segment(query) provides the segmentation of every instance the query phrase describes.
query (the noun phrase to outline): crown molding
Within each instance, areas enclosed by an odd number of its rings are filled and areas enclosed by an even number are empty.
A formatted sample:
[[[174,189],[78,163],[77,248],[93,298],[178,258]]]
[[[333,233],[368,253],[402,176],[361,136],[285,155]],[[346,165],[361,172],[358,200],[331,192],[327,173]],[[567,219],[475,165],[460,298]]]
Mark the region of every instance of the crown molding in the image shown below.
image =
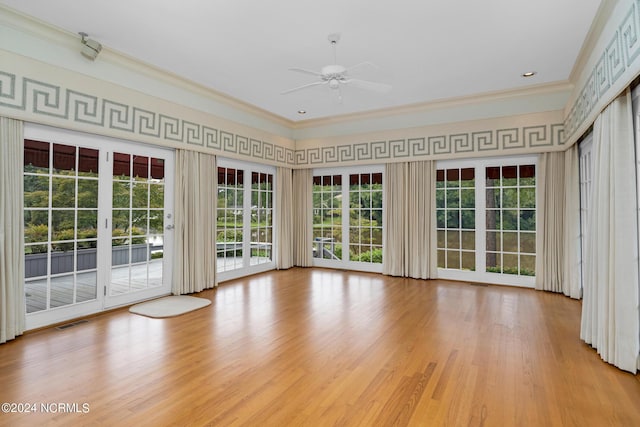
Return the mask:
[[[437,100],[427,102],[369,111],[345,115],[314,119],[305,120],[293,122],[292,129],[296,130],[331,125],[348,122],[417,113],[441,109],[473,105],[543,94],[555,93],[564,91],[569,92],[573,89],[574,85],[568,81],[557,82],[527,86],[523,88],[512,89]]]
[[[584,70],[592,54],[596,49],[596,45],[601,37],[605,27],[612,15],[613,11],[619,2],[618,0],[602,0],[599,8],[581,47],[569,77],[569,81],[576,85],[581,73]]]

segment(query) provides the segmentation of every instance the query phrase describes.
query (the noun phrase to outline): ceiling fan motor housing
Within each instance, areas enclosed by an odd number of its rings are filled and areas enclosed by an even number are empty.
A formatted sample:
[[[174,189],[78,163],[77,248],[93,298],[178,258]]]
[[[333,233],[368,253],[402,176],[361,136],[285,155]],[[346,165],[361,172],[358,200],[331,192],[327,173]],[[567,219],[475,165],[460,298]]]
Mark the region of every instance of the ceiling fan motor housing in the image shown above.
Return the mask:
[[[328,82],[330,89],[338,89],[340,82],[344,82],[346,79],[345,75],[346,71],[346,67],[339,65],[328,65],[323,67],[321,71],[322,77],[321,75],[322,80]]]

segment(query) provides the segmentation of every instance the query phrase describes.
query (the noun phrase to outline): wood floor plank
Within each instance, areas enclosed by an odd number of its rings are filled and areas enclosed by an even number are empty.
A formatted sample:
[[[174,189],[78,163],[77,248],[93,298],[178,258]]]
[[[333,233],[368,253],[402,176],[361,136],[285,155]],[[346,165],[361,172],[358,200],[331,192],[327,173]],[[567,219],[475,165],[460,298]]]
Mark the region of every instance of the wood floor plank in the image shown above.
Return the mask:
[[[594,350],[579,339],[580,303],[563,296],[521,288],[481,286],[438,280],[428,281],[332,270],[295,268],[287,271],[276,271],[231,281],[197,295],[212,300],[211,306],[175,318],[153,319],[131,314],[125,309],[90,318],[88,322],[64,330],[46,329],[0,345],[0,402],[58,404],[89,404],[88,413],[0,413],[0,426],[137,425],[279,426],[320,425],[357,426],[399,425],[420,426],[640,426],[640,380],[603,362]]]

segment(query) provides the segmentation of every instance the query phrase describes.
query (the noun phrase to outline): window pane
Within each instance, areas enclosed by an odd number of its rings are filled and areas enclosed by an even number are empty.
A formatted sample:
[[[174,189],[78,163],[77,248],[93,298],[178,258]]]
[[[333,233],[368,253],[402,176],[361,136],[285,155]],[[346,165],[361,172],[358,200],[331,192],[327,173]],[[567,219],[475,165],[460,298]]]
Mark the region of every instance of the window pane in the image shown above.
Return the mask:
[[[25,243],[29,243],[48,242],[49,239],[48,234],[48,211],[35,211],[25,210],[24,216],[25,230],[24,232],[25,236]],[[39,250],[38,252],[43,252]]]
[[[70,174],[69,172],[76,170],[76,147],[72,146],[65,145],[59,144],[53,144],[53,173],[60,174]],[[76,174],[71,173],[72,175]]]
[[[455,208],[459,207],[459,190],[455,189],[453,190],[447,190],[446,193],[446,204],[447,208]]]
[[[462,231],[461,235],[462,237],[462,249],[469,250],[475,250],[475,231]]]
[[[446,224],[447,228],[459,228],[459,222],[460,212],[457,210],[447,210],[447,222]]]
[[[131,156],[128,154],[113,152],[113,174],[114,178],[119,179],[128,179],[131,173],[130,168]]]
[[[475,183],[475,169],[473,168],[464,168],[466,169],[461,169],[460,173],[461,177],[461,186],[464,187],[474,187]]]
[[[475,252],[462,252],[462,269],[465,270],[475,271]]]
[[[503,274],[519,274],[518,258],[518,254],[503,254]]]
[[[382,185],[382,173],[376,173],[372,174],[371,184],[380,185]]]
[[[98,154],[98,150],[91,149],[85,148],[79,148],[79,158],[78,171],[80,176],[91,177],[98,177],[98,167],[99,163]]]
[[[437,170],[436,177],[436,188],[444,188],[445,175],[445,171],[443,170]]]
[[[52,240],[70,240],[74,239],[75,219],[75,212],[72,210],[52,210]]]
[[[486,170],[486,187],[495,187],[500,185],[500,168],[498,167],[487,167]]]
[[[475,229],[475,210],[465,210],[463,211],[462,212],[462,227],[460,228],[467,229]]]
[[[497,210],[486,210],[486,230],[501,230],[501,211]]]
[[[504,230],[518,230],[518,210],[503,210],[502,213],[503,217],[502,228]]]
[[[458,231],[447,231],[447,248],[450,249],[459,249],[460,247],[460,232]]]
[[[148,184],[146,183],[137,182],[132,184],[132,198],[131,202],[132,204],[132,208],[144,208],[148,207],[148,194],[149,196],[148,188]]]
[[[486,252],[486,272],[502,273],[502,266],[501,253],[497,252]]]
[[[164,159],[161,159],[151,158],[151,177],[156,180],[164,180],[165,176],[164,161]]]
[[[149,158],[144,156],[133,156],[133,175],[136,180],[141,181],[146,181],[149,176]]]
[[[502,241],[500,232],[487,232],[486,237],[486,251],[502,251]]]
[[[132,210],[132,233],[138,235],[146,235],[148,231],[148,210]]]
[[[73,303],[74,275],[68,275],[64,276],[51,278],[51,292],[50,307],[53,308],[65,306]]]
[[[474,208],[475,206],[475,190],[473,189],[463,189],[461,192],[461,201],[460,206],[463,208]]]
[[[446,268],[453,269],[460,269],[460,252],[458,251],[452,250],[448,250],[447,253],[447,264]]]
[[[523,165],[519,167],[520,178],[519,185],[524,186],[535,186],[535,165]]]
[[[164,185],[160,184],[149,184],[149,208],[164,208]]]
[[[437,223],[437,228],[445,228],[445,219],[446,213],[445,215],[445,210],[441,209],[440,209],[436,211]]]
[[[536,225],[535,210],[521,210],[520,213],[520,230],[527,231],[536,231]]]
[[[437,264],[438,268],[446,268],[446,251],[444,250],[438,250],[437,253]]]
[[[49,173],[49,155],[50,143],[31,140],[24,140],[24,172],[33,173]]]
[[[531,255],[520,255],[520,275],[531,276],[535,276],[535,256]]]
[[[78,179],[78,199],[77,208],[98,208],[98,180]]]
[[[81,210],[77,212],[77,218],[78,238],[80,239],[97,238],[97,210]]]
[[[445,206],[445,191],[442,189],[438,189],[436,192],[436,206],[439,208],[444,208]]]
[[[24,175],[24,207],[49,207],[49,176],[44,176]]]
[[[518,208],[518,188],[505,188],[502,193],[503,197],[502,202],[502,207],[507,208]]]
[[[523,253],[532,253],[530,254],[536,253],[536,237],[535,233],[520,233],[520,252]]]
[[[508,252],[518,252],[519,247],[518,246],[518,232],[503,232],[503,251]]]
[[[52,177],[52,206],[62,208],[74,208],[75,206],[76,178],[70,178]]]
[[[502,166],[502,186],[516,186],[518,183],[517,177],[518,173],[518,168],[515,166]]]
[[[112,204],[113,208],[126,208],[130,207],[130,182],[122,182],[114,181],[112,185]]]
[[[460,178],[460,174],[458,169],[448,169],[446,173],[447,177],[447,181],[446,186],[456,188],[460,186],[459,180]]]
[[[519,188],[520,200],[520,205],[519,203],[520,208],[535,208],[536,205],[535,188]]]
[[[501,190],[498,188],[488,188],[486,191],[486,209],[499,208],[502,206],[501,197]]]

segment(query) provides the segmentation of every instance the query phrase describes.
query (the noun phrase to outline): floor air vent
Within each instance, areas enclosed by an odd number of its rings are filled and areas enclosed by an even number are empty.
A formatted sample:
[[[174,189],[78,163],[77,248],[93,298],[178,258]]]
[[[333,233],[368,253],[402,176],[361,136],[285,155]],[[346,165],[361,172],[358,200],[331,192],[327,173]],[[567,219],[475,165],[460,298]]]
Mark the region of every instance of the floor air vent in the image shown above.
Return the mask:
[[[56,329],[60,330],[64,330],[81,324],[88,323],[88,320],[80,320],[78,321],[66,324],[61,325],[56,327]]]

